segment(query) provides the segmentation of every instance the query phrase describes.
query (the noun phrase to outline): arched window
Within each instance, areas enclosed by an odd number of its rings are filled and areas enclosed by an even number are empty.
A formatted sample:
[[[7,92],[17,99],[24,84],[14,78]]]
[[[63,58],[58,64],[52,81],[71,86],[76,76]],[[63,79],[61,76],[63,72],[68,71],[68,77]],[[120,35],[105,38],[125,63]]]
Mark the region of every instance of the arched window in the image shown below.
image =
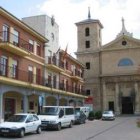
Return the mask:
[[[132,66],[133,64],[132,60],[128,58],[124,58],[120,60],[118,64],[118,66]]]
[[[85,36],[89,36],[90,32],[89,28],[87,27],[85,30]]]

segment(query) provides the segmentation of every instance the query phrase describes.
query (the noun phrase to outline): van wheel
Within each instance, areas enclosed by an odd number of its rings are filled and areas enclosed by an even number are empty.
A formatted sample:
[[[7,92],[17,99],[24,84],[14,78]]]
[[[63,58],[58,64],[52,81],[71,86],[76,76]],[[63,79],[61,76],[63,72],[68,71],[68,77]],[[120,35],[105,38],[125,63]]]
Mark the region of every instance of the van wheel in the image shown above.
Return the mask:
[[[39,125],[36,131],[38,133],[36,134],[41,134],[41,127]]]
[[[73,124],[72,120],[69,125],[69,128],[72,128]]]
[[[25,133],[24,129],[21,129],[19,135],[20,138],[24,137]]]
[[[58,131],[62,130],[61,129],[61,123],[58,123],[57,128]]]

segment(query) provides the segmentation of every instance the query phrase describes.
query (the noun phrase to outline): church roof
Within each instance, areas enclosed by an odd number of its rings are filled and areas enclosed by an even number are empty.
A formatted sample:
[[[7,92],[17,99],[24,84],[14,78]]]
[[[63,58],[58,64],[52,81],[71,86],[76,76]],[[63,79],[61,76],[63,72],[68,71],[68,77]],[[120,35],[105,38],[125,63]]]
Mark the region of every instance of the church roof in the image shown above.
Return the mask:
[[[101,27],[102,29],[103,27],[103,26],[99,20],[97,19],[87,19],[76,23],[76,25],[88,24],[93,23],[98,23]]]

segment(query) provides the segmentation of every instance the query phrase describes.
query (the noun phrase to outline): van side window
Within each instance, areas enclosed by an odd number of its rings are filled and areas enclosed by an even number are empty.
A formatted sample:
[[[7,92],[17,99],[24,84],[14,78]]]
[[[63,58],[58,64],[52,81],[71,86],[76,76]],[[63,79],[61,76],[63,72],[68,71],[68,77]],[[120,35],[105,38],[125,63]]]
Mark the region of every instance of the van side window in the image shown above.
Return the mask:
[[[67,115],[73,115],[74,113],[74,109],[72,108],[66,108],[65,113]]]
[[[59,113],[59,118],[63,117],[64,115],[64,111],[61,109]]]

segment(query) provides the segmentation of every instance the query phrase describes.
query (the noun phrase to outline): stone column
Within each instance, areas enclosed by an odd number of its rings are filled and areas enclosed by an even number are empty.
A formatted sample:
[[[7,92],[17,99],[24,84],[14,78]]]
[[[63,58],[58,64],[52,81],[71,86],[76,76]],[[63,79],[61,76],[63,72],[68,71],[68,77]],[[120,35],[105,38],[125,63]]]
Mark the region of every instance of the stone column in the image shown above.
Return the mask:
[[[140,98],[138,90],[138,84],[139,83],[135,82],[134,87],[136,96],[135,97],[135,112],[133,113],[137,114],[140,114]]]
[[[45,93],[41,96],[43,96],[43,106],[46,106],[46,99],[47,95],[46,97]]]
[[[106,97],[107,99],[106,92],[106,85],[104,81],[103,86],[103,110],[107,110],[107,100]]]
[[[28,112],[28,97],[29,96],[25,95],[23,97],[23,112],[26,113]]]
[[[3,95],[4,94],[0,93],[0,122],[3,122],[4,120],[3,107]]]
[[[116,83],[115,88],[115,114],[118,114],[116,115],[120,114],[119,100],[119,87],[118,83]]]

